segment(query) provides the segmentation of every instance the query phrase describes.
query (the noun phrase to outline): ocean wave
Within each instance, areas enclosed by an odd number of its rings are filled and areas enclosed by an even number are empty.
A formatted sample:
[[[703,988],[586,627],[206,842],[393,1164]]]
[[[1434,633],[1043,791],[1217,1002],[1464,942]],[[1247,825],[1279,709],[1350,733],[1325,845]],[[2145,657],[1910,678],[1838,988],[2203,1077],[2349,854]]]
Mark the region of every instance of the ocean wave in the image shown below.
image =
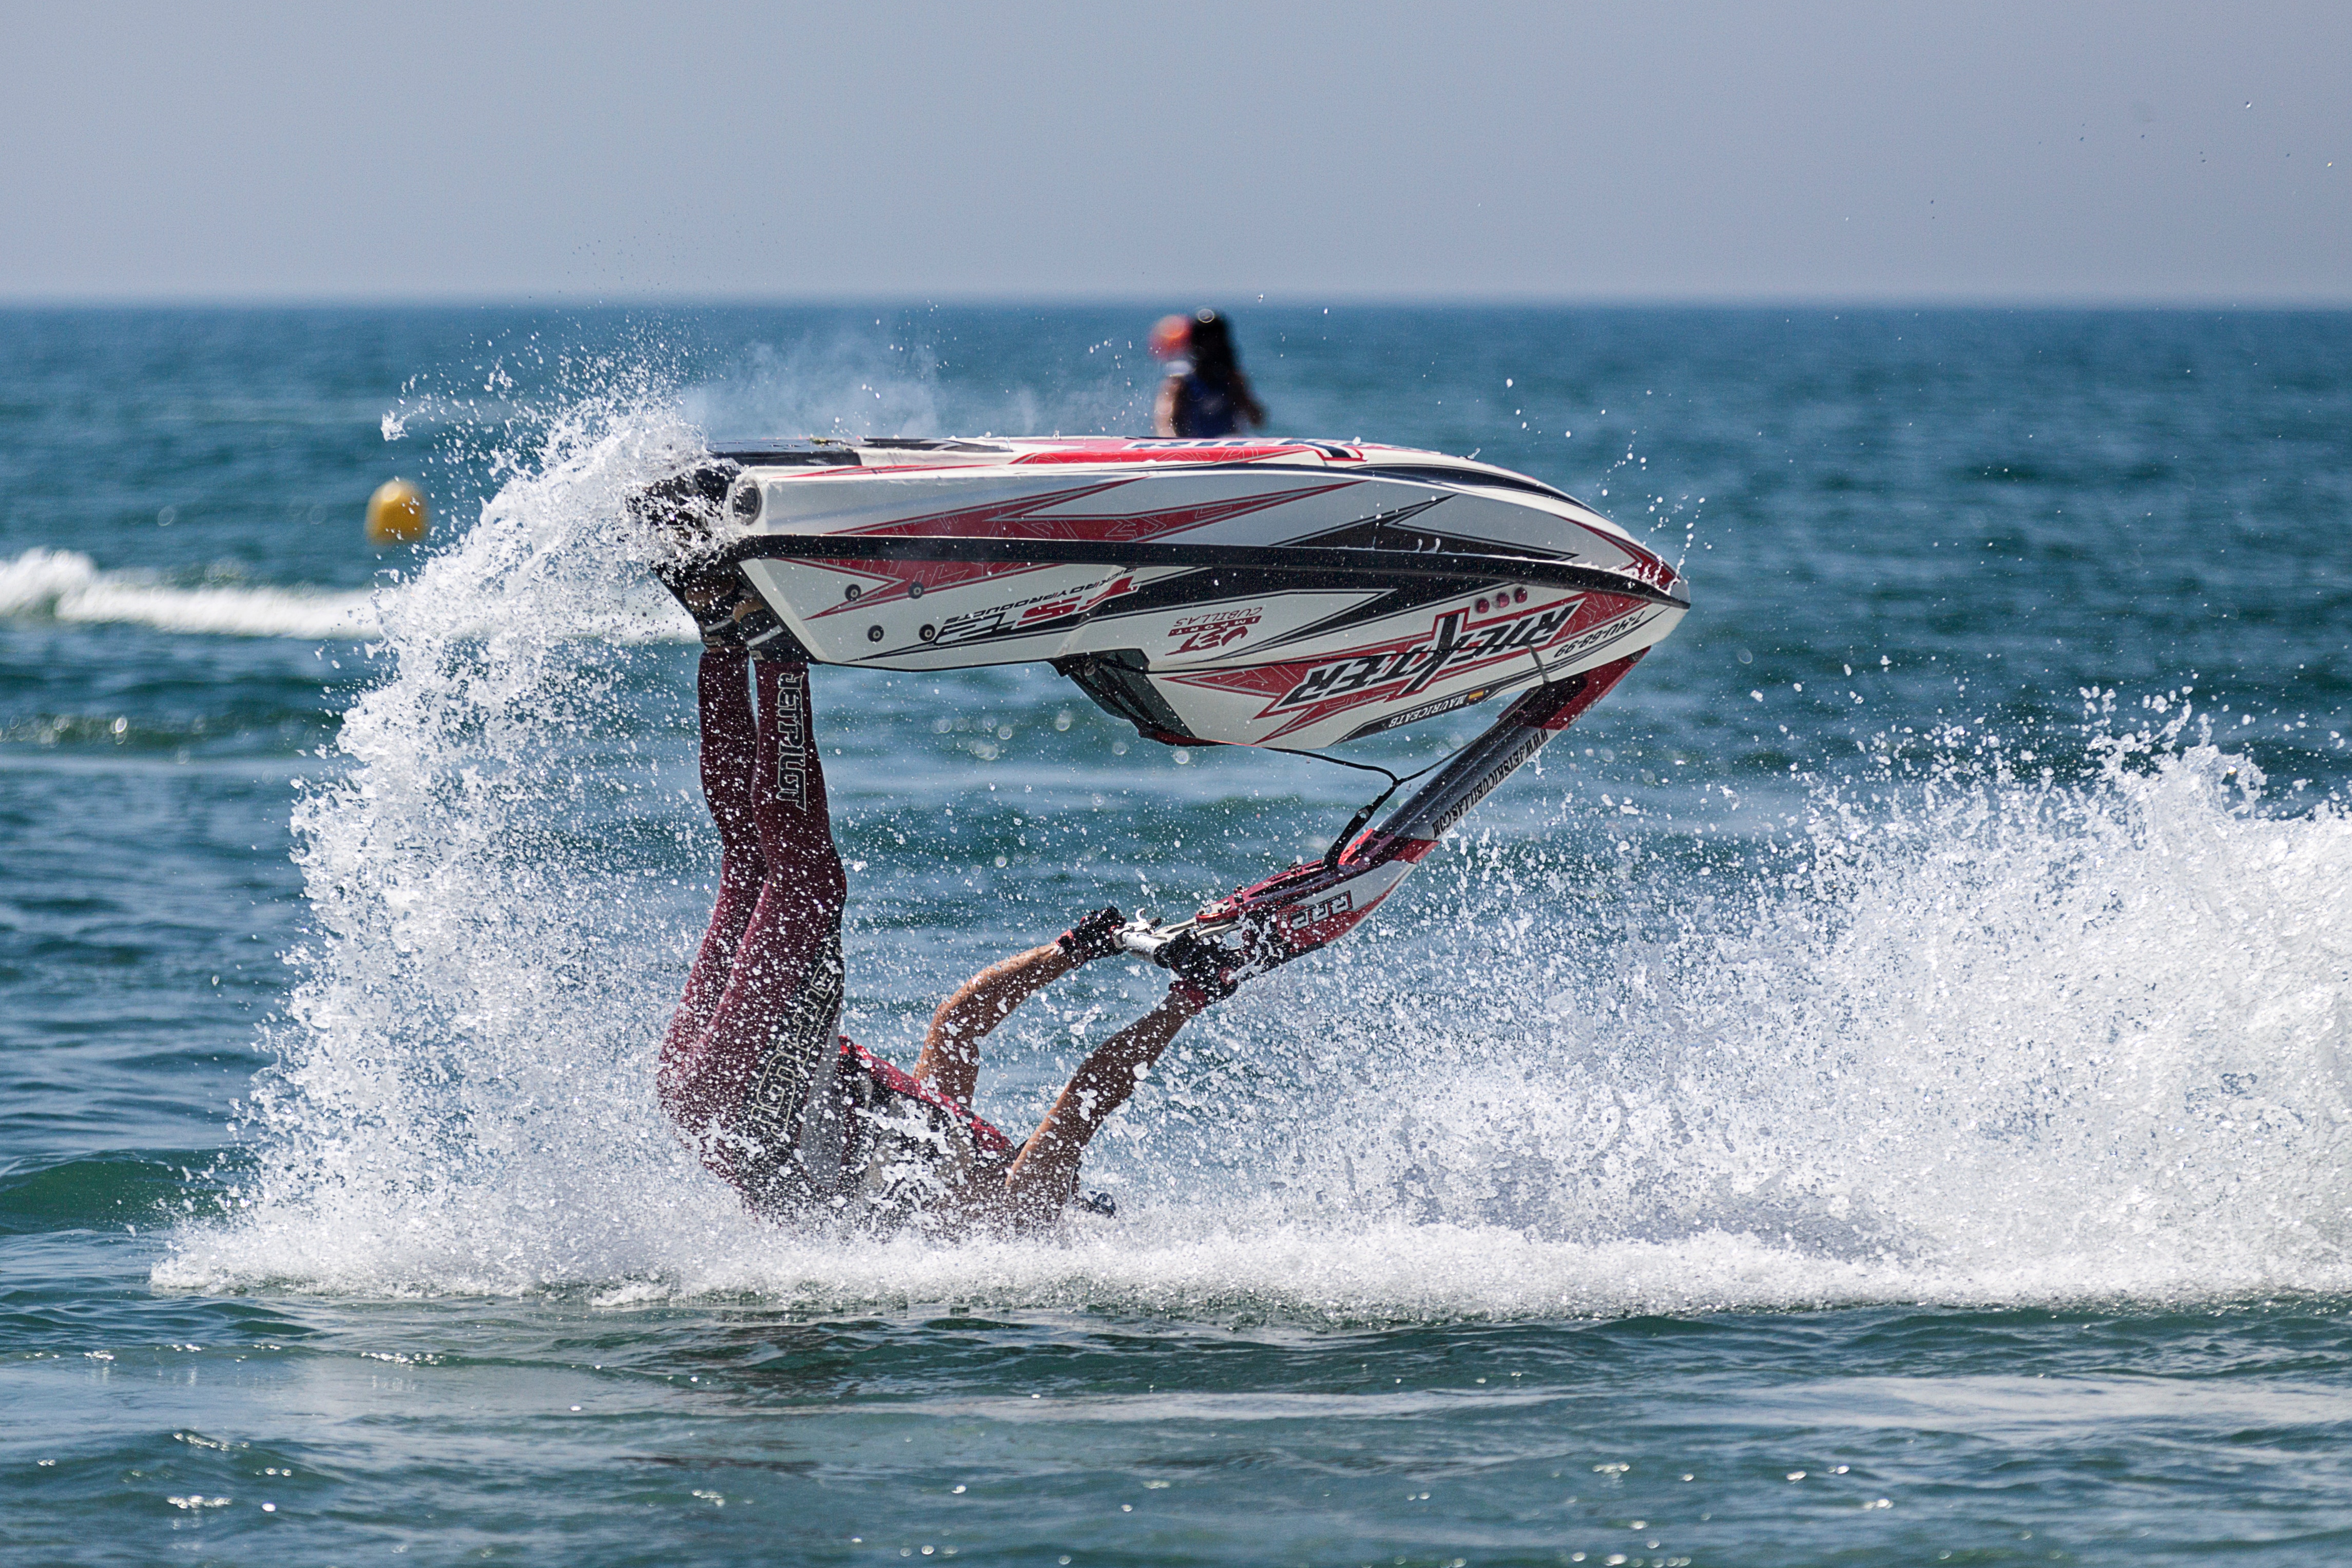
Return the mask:
[[[367,640],[382,635],[372,594],[362,591],[222,584],[176,586],[152,573],[100,570],[89,557],[77,551],[35,548],[0,564],[0,616],[44,616],[63,622],[142,624],[171,632],[260,637]]]
[[[613,1193],[593,1228],[569,1212],[404,1203],[356,1211],[276,1207],[244,1220],[184,1226],[151,1276],[157,1289],[408,1300],[563,1295],[611,1311],[712,1301],[751,1301],[805,1318],[928,1312],[950,1304],[970,1312],[1129,1314],[1244,1325],[1347,1329],[1409,1323],[1485,1322],[1921,1303],[1958,1306],[2181,1305],[2294,1294],[2352,1292],[2352,1264],[2243,1256],[2228,1266],[2186,1270],[2160,1246],[2095,1261],[2044,1248],[1994,1262],[1841,1257],[1760,1228],[1706,1230],[1669,1239],[1564,1240],[1507,1226],[1407,1218],[1304,1223],[1268,1206],[1221,1197],[1139,1207],[1116,1221],[1076,1220],[1039,1238],[963,1239],[802,1237],[742,1215],[730,1199],[656,1183]]]
[[[210,583],[179,586],[152,572],[103,570],[80,551],[35,548],[0,564],[0,617],[46,618],[66,622],[140,624],[175,633],[331,641],[376,641],[384,637],[386,618],[399,614],[416,589],[413,583],[390,584],[369,591]],[[630,643],[691,642],[696,636],[690,621],[649,580],[615,581],[608,599],[548,607],[556,635]],[[498,634],[507,622],[491,606],[481,606],[463,634],[476,641]]]

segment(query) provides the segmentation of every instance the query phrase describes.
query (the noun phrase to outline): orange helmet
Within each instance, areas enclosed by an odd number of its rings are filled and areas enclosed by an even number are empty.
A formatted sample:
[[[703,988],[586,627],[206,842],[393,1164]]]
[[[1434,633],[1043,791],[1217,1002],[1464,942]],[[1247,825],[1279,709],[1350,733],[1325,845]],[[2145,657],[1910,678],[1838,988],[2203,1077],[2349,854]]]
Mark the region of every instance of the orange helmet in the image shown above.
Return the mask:
[[[1189,350],[1191,321],[1187,315],[1172,314],[1162,318],[1155,324],[1149,340],[1150,350],[1153,356],[1164,360],[1181,356]]]

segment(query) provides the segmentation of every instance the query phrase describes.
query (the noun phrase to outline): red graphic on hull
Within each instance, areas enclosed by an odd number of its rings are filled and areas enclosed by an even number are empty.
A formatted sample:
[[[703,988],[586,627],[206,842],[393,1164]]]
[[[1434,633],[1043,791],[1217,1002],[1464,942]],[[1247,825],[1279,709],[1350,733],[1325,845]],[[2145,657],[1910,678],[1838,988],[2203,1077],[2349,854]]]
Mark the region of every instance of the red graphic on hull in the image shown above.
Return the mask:
[[[1087,500],[1137,482],[1124,478],[841,531],[841,538],[916,538],[1125,542],[1147,541],[1210,526],[1349,486],[1360,481],[1346,479],[1260,494],[1129,513],[1084,513],[1041,516],[1050,508]],[[869,608],[872,604],[982,580],[1058,568],[1045,565],[871,560],[814,558],[803,563],[857,577],[886,580],[885,586],[866,591],[859,597],[815,612],[812,619]]]
[[[1218,649],[1243,639],[1263,620],[1264,609],[1255,606],[1244,609],[1223,609],[1208,612],[1181,620],[1168,630],[1166,637],[1182,641],[1170,651],[1171,656]]]
[[[1042,620],[1054,619],[1091,611],[1108,601],[1134,591],[1134,580],[1131,575],[1121,575],[1108,584],[1097,589],[1058,598],[1031,607],[1022,612],[1018,621],[1022,623]]]
[[[1218,463],[1253,462],[1282,457],[1326,457],[1326,450],[1296,443],[1234,443],[1210,440],[1195,444],[1157,443],[1147,445],[1118,438],[1102,438],[1103,445],[1029,453],[1013,460],[1022,465],[1093,464],[1109,462]]]
[[[1426,689],[1435,682],[1524,661],[1531,675],[1538,666],[1534,656],[1556,649],[1643,608],[1642,601],[1597,591],[1481,619],[1468,610],[1452,610],[1435,617],[1427,632],[1368,647],[1341,656],[1166,677],[1170,682],[1219,692],[1260,695],[1267,699],[1257,718],[1287,712],[1292,716],[1256,743],[1267,744],[1358,707],[1405,698]]]

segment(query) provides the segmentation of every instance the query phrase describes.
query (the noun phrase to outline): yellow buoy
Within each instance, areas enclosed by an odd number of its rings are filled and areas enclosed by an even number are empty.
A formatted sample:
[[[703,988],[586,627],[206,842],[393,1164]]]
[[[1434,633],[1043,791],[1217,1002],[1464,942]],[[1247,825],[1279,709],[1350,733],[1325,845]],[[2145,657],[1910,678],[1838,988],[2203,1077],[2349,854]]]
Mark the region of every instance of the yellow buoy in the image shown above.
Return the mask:
[[[414,544],[425,538],[429,528],[429,514],[425,496],[414,484],[396,477],[378,487],[370,498],[366,511],[365,532],[369,544],[380,548],[399,544]]]

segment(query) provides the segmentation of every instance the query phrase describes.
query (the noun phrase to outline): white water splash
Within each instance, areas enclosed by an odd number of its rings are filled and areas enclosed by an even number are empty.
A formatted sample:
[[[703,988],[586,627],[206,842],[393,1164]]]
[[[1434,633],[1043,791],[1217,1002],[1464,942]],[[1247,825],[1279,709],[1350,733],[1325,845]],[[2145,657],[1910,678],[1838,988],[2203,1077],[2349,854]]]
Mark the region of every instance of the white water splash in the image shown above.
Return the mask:
[[[2084,785],[1941,774],[1923,788],[1823,793],[1800,837],[1743,875],[1698,877],[1651,852],[1580,886],[1523,844],[1454,853],[1458,904],[1433,919],[1433,967],[1460,977],[1431,1004],[1391,977],[1339,973],[1347,1015],[1374,1020],[1320,1041],[1307,1075],[1376,1081],[1249,1135],[1279,1156],[1293,1219],[1334,1210],[1472,1225],[1578,1249],[1715,1247],[1732,1236],[1810,1261],[1814,1285],[1764,1290],[1973,1301],[2344,1290],[2352,1281],[2352,821],[2332,804],[2291,820],[2262,811],[2259,774],[2206,741],[2177,748],[2178,725],[2106,745],[2099,777]],[[1597,909],[1667,906],[1647,931],[1531,915],[1565,894]],[[1702,1298],[1747,1289],[1710,1278],[1720,1259],[1685,1281]]]
[[[631,536],[622,497],[698,448],[690,430],[656,416],[617,421],[584,410],[556,424],[535,475],[509,483],[463,539],[380,604],[394,674],[346,713],[337,746],[350,767],[298,807],[295,827],[316,934],[277,1044],[281,1059],[252,1105],[263,1160],[247,1223],[198,1242],[163,1270],[333,1278],[365,1258],[427,1279],[512,1279],[563,1270],[575,1244],[592,1270],[667,1230],[656,1211],[676,1154],[638,1113],[644,1022],[672,983],[672,953],[654,953],[603,846],[635,831],[630,794],[643,780],[590,772],[576,742],[614,731],[624,654],[582,628],[621,622],[656,542]]]
[[[349,776],[312,796],[297,821],[317,935],[252,1128],[260,1164],[234,1221],[187,1226],[153,1277],[165,1288],[299,1288],[363,1294],[579,1291],[607,1304],[746,1294],[818,1312],[938,1302],[1358,1322],[1900,1301],[2171,1300],[2352,1287],[2346,1048],[2352,1031],[2352,824],[2330,806],[2291,820],[2265,812],[2252,770],[2179,729],[2115,742],[2096,776],[2074,784],[1951,770],[1821,795],[1801,830],[1747,854],[1632,838],[1594,863],[1561,852],[1621,836],[1592,819],[1448,847],[1374,931],[1255,987],[1188,1040],[1101,1146],[1126,1216],[1035,1241],[831,1243],[753,1220],[678,1147],[654,1103],[652,1050],[696,933],[643,879],[678,841],[645,799],[688,784],[638,748],[646,712],[683,722],[685,693],[632,696],[630,655],[574,630],[642,588],[620,497],[676,462],[692,435],[667,417],[582,414],[560,423],[536,465],[507,485],[474,529],[383,609],[395,672],[345,719]]]

